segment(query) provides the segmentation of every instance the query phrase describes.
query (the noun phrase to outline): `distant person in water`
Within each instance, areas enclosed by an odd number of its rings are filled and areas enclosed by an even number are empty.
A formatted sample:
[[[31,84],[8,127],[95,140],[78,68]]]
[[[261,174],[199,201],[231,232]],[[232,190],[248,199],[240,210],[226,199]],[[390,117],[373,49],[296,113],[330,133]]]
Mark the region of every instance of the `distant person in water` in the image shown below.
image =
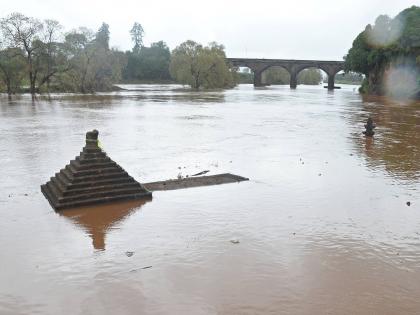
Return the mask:
[[[364,125],[366,130],[362,132],[368,137],[372,137],[374,134],[374,133],[373,129],[377,127],[376,126],[373,122],[373,120],[370,116],[367,120],[366,124]]]

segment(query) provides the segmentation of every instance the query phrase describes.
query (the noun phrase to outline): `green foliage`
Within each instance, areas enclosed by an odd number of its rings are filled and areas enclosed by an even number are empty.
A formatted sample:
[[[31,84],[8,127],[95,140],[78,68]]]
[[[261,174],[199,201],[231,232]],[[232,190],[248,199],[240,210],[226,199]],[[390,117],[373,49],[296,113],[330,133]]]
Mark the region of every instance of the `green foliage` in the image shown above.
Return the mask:
[[[352,71],[364,74],[366,78],[361,90],[363,92],[377,94],[383,94],[387,93],[385,80],[389,69],[395,67],[408,69],[414,73],[412,77],[419,77],[420,33],[420,7],[413,6],[402,11],[393,19],[383,15],[379,16],[376,20],[374,26],[368,25],[355,39],[351,48],[345,58],[345,72]],[[417,81],[417,94],[419,89],[419,85]]]
[[[123,71],[123,80],[126,81],[167,81],[172,80],[169,73],[170,53],[169,47],[162,41],[154,43],[149,47],[142,46],[140,50],[126,53],[127,59],[127,65]]]
[[[249,72],[234,72],[234,78],[236,83],[243,84],[252,84],[253,82],[253,74]]]
[[[64,45],[68,54],[69,69],[61,74],[58,78],[60,89],[68,91],[87,93],[89,92],[110,90],[114,82],[118,82],[121,78],[122,70],[126,63],[126,59],[124,53],[114,50],[107,49],[103,42],[97,40],[97,35],[94,40],[92,31],[85,28],[81,28],[66,35]]]
[[[263,75],[264,79],[264,83],[268,84],[279,85],[288,85],[290,82],[290,76],[289,71],[282,67],[271,67],[264,71]],[[311,68],[309,69],[305,69],[298,73],[298,84],[315,85],[319,84],[322,80],[322,76],[320,70]]]
[[[225,59],[226,58],[223,46],[216,43],[210,43],[209,46],[203,46],[193,41],[189,40],[180,45],[173,50],[170,65],[170,73],[175,80],[180,83],[189,85],[194,89],[198,89],[202,88],[206,89],[234,87],[234,76],[228,66]]]
[[[172,60],[170,49],[163,41],[152,43],[150,47],[144,47],[143,42],[144,30],[140,23],[135,22],[130,32],[134,44],[133,51],[124,52],[109,48],[110,33],[108,24],[103,23],[96,33],[89,29],[82,27],[64,34],[58,21],[50,20],[41,21],[18,13],[14,13],[0,20],[0,89],[10,94],[28,89],[22,87],[28,85],[31,94],[55,91],[88,93],[112,90],[115,82],[167,82],[172,80],[171,73],[179,82],[190,85],[194,88],[220,88],[234,86],[234,72],[227,65],[223,46],[213,43],[205,47],[191,41],[185,42],[175,49]]]
[[[300,72],[299,73],[297,79],[298,80],[298,84],[313,85],[318,85],[321,81],[322,83],[322,75],[320,69],[310,68],[309,69],[305,69]]]
[[[1,34],[0,41],[4,47],[0,52],[0,79],[9,94],[18,91],[23,83],[23,75],[27,77],[31,94],[38,92],[49,92],[51,88],[56,91],[79,92],[83,93],[108,90],[112,88],[113,84],[121,80],[122,70],[126,64],[126,55],[122,52],[109,49],[109,42],[110,34],[108,24],[103,23],[96,34],[85,28],[80,28],[69,33],[63,37],[61,32],[62,28],[58,22],[53,20],[46,20],[42,22],[18,13],[14,13],[0,20],[0,28]]]
[[[43,29],[43,24],[38,20],[19,13],[13,13],[8,16],[0,20],[0,29],[3,36],[2,42],[9,48],[13,48],[20,49],[21,52],[26,61],[26,68],[30,86],[30,90],[32,94],[35,94],[36,89],[36,85],[38,58],[41,54],[39,52],[41,45],[40,36]]]
[[[141,24],[137,22],[135,22],[131,30],[130,29],[130,33],[133,43],[134,43],[133,52],[139,52],[139,51],[143,46],[144,29],[143,28]]]
[[[23,79],[25,67],[25,61],[21,50],[17,48],[8,48],[0,51],[0,81],[3,86],[2,90],[6,92],[10,95],[15,93],[19,91]]]
[[[103,48],[107,50],[109,50],[109,42],[110,36],[109,25],[105,23],[103,23],[96,34],[95,41]]]
[[[263,74],[265,79],[264,83],[269,84],[278,85],[282,85],[289,84],[290,82],[290,76],[289,72],[285,69],[281,67],[271,67],[266,70],[265,70]]]
[[[356,84],[361,85],[363,81],[363,75],[353,72],[347,72],[349,73],[344,73],[336,74],[335,79],[335,83],[342,84]]]

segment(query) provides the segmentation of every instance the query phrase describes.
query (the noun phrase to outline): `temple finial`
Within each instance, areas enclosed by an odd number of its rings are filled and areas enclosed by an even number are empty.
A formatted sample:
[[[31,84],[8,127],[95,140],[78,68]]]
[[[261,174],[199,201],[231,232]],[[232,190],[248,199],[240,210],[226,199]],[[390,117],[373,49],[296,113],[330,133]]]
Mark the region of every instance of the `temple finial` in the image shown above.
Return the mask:
[[[86,145],[91,146],[98,146],[98,137],[99,133],[98,130],[94,129],[95,130],[89,131],[86,134]]]

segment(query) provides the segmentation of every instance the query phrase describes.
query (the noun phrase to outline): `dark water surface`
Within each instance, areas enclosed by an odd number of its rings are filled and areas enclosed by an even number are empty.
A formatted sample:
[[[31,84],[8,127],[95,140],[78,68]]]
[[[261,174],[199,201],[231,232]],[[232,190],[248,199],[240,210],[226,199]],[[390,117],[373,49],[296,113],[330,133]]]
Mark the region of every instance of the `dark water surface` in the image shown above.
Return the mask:
[[[40,98],[34,105],[26,95],[9,102],[5,96],[0,96],[0,314],[420,314],[420,103],[407,104],[377,99],[362,100],[351,85],[330,93],[321,87],[270,87],[258,89],[245,85],[226,92],[189,93],[178,86],[144,86],[130,86],[132,91],[93,96],[53,95],[51,100]],[[38,187],[77,155],[84,144],[85,131],[98,128],[103,149],[138,180],[144,182],[159,180],[210,170],[209,175],[228,172],[251,178],[249,182],[155,193],[152,201],[54,213]],[[375,140],[366,140],[360,133],[368,116],[372,116],[377,125]]]

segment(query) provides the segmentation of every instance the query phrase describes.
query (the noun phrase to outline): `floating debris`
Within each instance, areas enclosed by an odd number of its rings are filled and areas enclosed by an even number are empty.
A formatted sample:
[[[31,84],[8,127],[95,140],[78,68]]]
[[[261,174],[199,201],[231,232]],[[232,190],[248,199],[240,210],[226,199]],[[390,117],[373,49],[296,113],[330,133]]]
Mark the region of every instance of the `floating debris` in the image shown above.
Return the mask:
[[[203,175],[211,171],[207,170],[206,170],[192,175],[190,176],[198,176]]]
[[[152,268],[151,264],[150,266],[147,266],[143,267],[130,270],[130,272],[135,272],[139,270],[142,270]]]
[[[134,254],[134,252],[130,251],[128,251],[125,253],[127,257],[132,257]]]

